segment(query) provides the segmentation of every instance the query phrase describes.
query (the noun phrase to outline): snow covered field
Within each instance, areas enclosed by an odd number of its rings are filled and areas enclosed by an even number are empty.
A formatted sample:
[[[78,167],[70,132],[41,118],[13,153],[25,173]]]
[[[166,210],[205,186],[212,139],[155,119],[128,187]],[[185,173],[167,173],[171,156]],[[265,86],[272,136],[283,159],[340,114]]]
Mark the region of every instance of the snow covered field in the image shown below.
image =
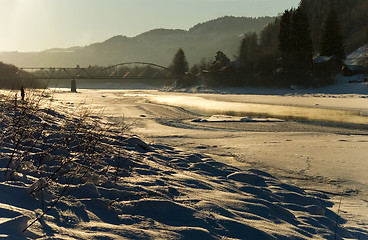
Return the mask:
[[[294,95],[239,95],[168,93],[149,90],[81,90],[77,94],[59,90],[44,97],[37,111],[24,112],[20,102],[16,108],[2,97],[0,118],[2,131],[0,173],[0,238],[17,239],[37,239],[282,239],[368,239],[368,181],[366,173],[368,169],[368,130],[366,125],[318,123],[277,119],[267,116],[225,116],[221,115],[205,116],[190,112],[173,103],[158,101],[171,96],[198,97],[214,102],[268,104],[360,112],[363,117],[368,111],[368,99],[364,93],[355,91],[337,95],[313,92]],[[87,108],[94,114],[88,115],[83,107]],[[360,88],[368,87],[361,83]],[[14,134],[11,129],[18,129]]]

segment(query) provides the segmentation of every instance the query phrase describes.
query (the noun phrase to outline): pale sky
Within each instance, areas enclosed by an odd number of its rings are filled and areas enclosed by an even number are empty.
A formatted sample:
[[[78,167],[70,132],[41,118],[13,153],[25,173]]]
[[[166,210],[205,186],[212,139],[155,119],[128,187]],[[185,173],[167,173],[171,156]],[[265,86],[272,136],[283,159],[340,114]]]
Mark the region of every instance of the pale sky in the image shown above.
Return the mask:
[[[249,17],[270,16],[275,16],[287,9],[298,6],[300,0],[0,0],[0,51],[39,51],[56,47],[64,48],[75,46],[83,46],[97,42],[101,42],[116,35],[125,35],[131,37],[152,29],[159,28],[188,29],[196,24],[224,16],[245,16]]]

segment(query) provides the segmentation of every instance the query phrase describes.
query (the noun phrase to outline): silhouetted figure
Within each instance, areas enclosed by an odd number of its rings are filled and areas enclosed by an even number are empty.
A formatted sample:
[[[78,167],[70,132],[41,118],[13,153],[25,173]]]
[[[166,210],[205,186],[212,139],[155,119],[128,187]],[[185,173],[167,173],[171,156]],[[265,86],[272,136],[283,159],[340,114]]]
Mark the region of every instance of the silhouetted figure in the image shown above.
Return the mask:
[[[25,92],[23,86],[21,88],[21,98],[23,102],[25,97]]]

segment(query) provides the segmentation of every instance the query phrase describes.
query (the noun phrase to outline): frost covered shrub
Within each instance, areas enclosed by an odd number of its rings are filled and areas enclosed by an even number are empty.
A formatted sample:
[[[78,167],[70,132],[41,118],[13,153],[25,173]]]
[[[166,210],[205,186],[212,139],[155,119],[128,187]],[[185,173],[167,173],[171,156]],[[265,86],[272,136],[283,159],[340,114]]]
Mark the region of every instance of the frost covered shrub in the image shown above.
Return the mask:
[[[40,199],[45,206],[44,211],[49,209],[61,198],[67,196],[68,192],[74,185],[91,183],[96,185],[112,181],[118,181],[122,173],[126,174],[121,168],[128,157],[123,147],[124,138],[119,133],[116,126],[109,124],[104,124],[101,117],[92,117],[89,110],[79,106],[72,113],[67,109],[57,110],[51,104],[52,97],[43,92],[36,91],[32,94],[28,93],[24,102],[18,99],[17,92],[3,91],[0,95],[0,172],[5,174],[0,178],[9,181],[16,181],[21,180],[29,184],[28,192],[36,198]]]

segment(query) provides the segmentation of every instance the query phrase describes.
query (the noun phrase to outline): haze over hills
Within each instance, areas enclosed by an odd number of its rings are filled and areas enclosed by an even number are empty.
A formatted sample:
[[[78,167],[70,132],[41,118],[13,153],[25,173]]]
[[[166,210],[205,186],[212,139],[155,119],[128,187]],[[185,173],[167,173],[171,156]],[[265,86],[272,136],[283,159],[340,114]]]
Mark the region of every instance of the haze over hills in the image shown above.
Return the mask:
[[[35,66],[40,67],[60,66],[69,67],[95,65],[106,66],[123,62],[140,61],[151,62],[165,66],[169,65],[174,55],[179,48],[183,48],[190,65],[200,62],[202,58],[212,59],[218,50],[223,52],[230,57],[233,57],[236,53],[243,35],[249,32],[255,32],[259,33],[267,24],[274,21],[275,17],[261,17],[257,18],[239,17],[231,17],[227,16],[221,18],[198,24],[188,30],[172,29],[157,29],[146,32],[134,37],[128,37],[120,35],[111,38],[103,42],[93,44],[83,47],[72,47],[65,49],[56,48],[47,50],[40,52],[4,52],[0,53],[0,61],[13,64],[19,67]]]

